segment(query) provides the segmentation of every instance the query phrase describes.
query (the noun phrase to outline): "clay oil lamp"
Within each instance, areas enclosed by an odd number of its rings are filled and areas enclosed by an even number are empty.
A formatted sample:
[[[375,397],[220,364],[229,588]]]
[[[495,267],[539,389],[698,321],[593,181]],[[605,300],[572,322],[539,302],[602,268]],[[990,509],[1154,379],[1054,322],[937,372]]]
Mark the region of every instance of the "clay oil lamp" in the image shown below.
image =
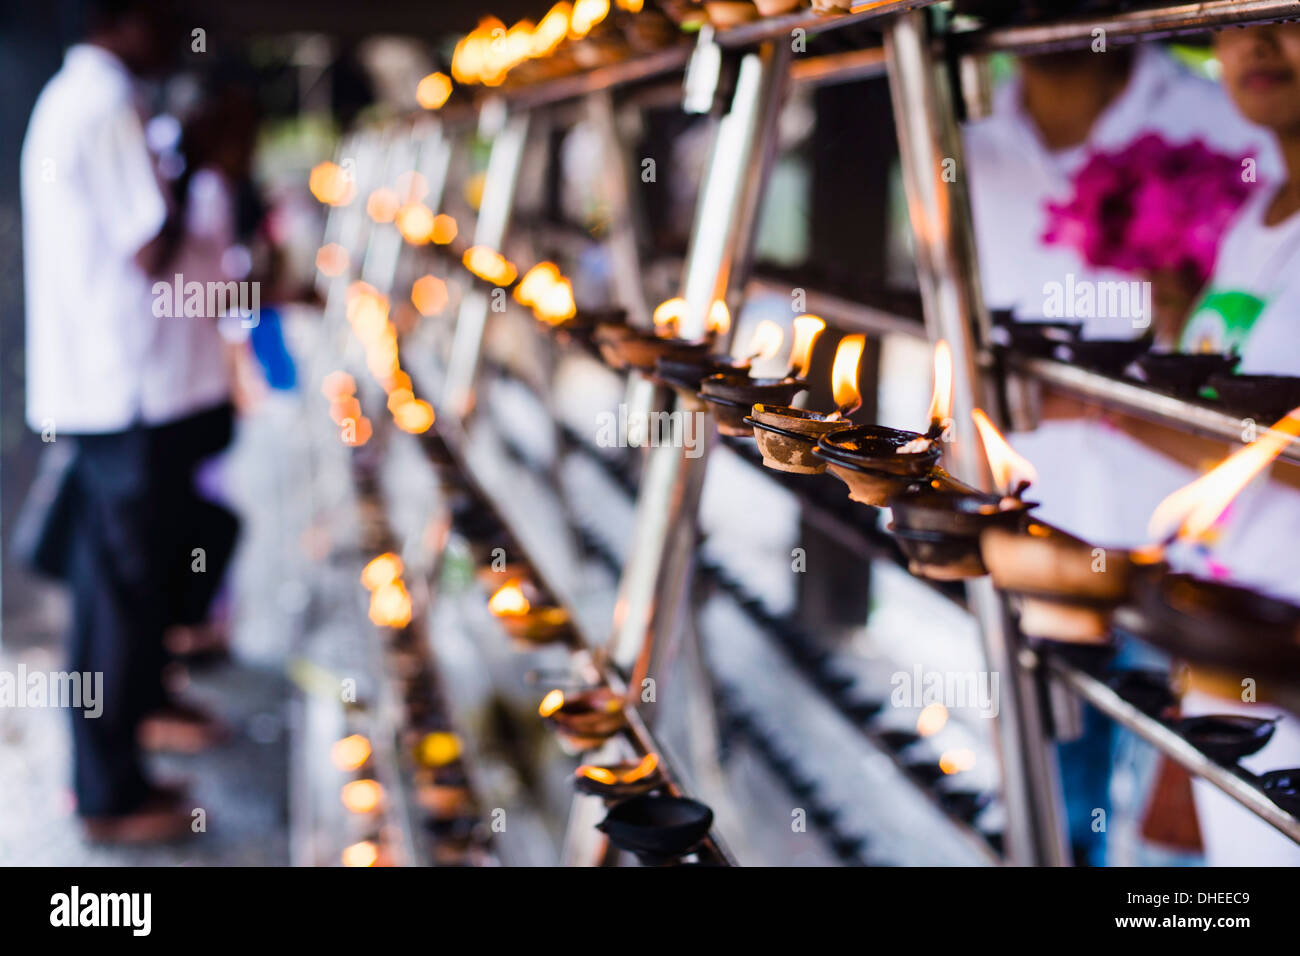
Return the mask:
[[[685,304],[682,299],[670,299],[657,307],[654,313],[654,332],[625,325],[602,324],[595,327],[593,339],[601,355],[610,366],[617,370],[635,369],[648,374],[653,373],[659,360],[664,359],[686,362],[705,360],[714,347],[712,334],[700,339],[684,339],[677,336],[676,331],[684,314]]]
[[[1183,573],[1142,576],[1131,607],[1120,608],[1115,622],[1176,657],[1188,661],[1192,684],[1225,699],[1240,699],[1242,675],[1260,675],[1258,691],[1262,698],[1300,687],[1300,607],[1249,588]],[[1149,532],[1174,555],[1180,545],[1194,545],[1206,539],[1235,496],[1300,433],[1300,407],[1249,444],[1241,448],[1204,475],[1164,499],[1152,514]]]
[[[981,557],[997,588],[1009,594],[1018,613],[1020,632],[1034,641],[1110,647],[1111,622],[1116,608],[1129,599],[1138,570],[1159,563],[1159,553],[1099,547],[1031,520],[1022,531],[1014,528],[990,528],[981,534]]]
[[[929,479],[942,452],[939,440],[950,420],[952,371],[951,353],[945,341],[941,340],[936,345],[934,355],[934,386],[929,415],[930,423],[926,434],[876,425],[862,425],[833,431],[821,437],[813,454],[827,463],[828,471],[848,485],[850,499],[875,507],[884,507],[890,498]],[[846,393],[837,393],[837,402]]]
[[[1235,354],[1203,353],[1189,353],[1152,351],[1137,358],[1137,364],[1143,380],[1155,388],[1181,397],[1196,398],[1210,378],[1216,375],[1230,375],[1240,360]]]
[[[1057,360],[1092,369],[1107,375],[1118,376],[1137,358],[1150,350],[1153,340],[1150,335],[1134,339],[1077,339],[1057,345],[1052,356]]]
[[[1300,817],[1300,768],[1291,768],[1266,772],[1257,778],[1257,783],[1264,792],[1274,803],[1293,816]]]
[[[1071,343],[1077,340],[1082,329],[1082,322],[1050,321],[1017,321],[1009,311],[994,311],[991,316],[993,323],[991,338],[994,345],[1019,353],[1035,357],[1051,357],[1058,346]]]
[[[1272,737],[1278,718],[1255,718],[1234,714],[1186,717],[1173,721],[1171,725],[1178,733],[1217,763],[1230,766],[1262,749]]]
[[[608,800],[624,799],[652,791],[663,786],[665,782],[660,767],[658,754],[650,753],[639,761],[604,765],[581,765],[575,771],[575,787],[581,792],[602,797]]]
[[[539,714],[551,724],[568,750],[577,753],[596,748],[623,728],[626,721],[623,698],[603,686],[582,691],[566,693],[558,689],[548,692],[539,706]]]
[[[1020,497],[1036,475],[1031,465],[1012,450],[981,410],[975,409],[972,415],[980,431],[994,481],[1001,493],[990,495],[966,489],[943,479],[934,479],[920,488],[910,489],[889,499],[893,517],[889,528],[909,562],[911,573],[934,580],[949,581],[981,576],[986,572],[980,550],[980,536],[989,529],[1001,528],[1019,531],[1024,527],[1033,505]]]
[[[692,355],[665,355],[656,360],[652,378],[656,382],[673,388],[681,394],[692,397],[697,394],[704,379],[717,374],[747,374],[750,368],[750,360],[710,352]],[[655,310],[655,324],[661,334],[673,335],[685,314],[685,301],[679,297],[662,302]],[[723,300],[715,300],[709,312],[706,323],[707,338],[713,343],[730,331],[731,320],[728,308]]]
[[[1127,669],[1108,675],[1105,680],[1108,687],[1124,700],[1149,717],[1159,718],[1177,704],[1177,698],[1167,671],[1153,669]]]
[[[1218,399],[1229,409],[1267,419],[1283,417],[1289,410],[1300,405],[1300,376],[1215,374],[1211,376],[1206,383]]]
[[[815,456],[813,451],[822,436],[851,426],[848,416],[862,404],[857,387],[858,369],[865,342],[864,336],[852,335],[844,338],[838,346],[832,369],[832,389],[836,407],[827,413],[785,405],[755,404],[746,422],[750,424],[765,466],[780,471],[796,474],[820,474],[826,470],[827,462]],[[791,353],[791,374],[800,379],[807,378],[813,345],[826,324],[815,316],[805,315],[794,319],[794,342]]]
[[[488,602],[488,609],[513,639],[525,646],[542,646],[564,640],[570,635],[568,614],[563,608],[542,603],[538,589],[530,583],[518,578],[510,578],[494,592]]]
[[[686,797],[646,794],[621,802],[613,807],[598,827],[617,848],[634,853],[643,864],[659,865],[693,851],[704,839],[713,823],[713,814],[710,807]]]
[[[792,374],[776,377],[752,377],[748,370],[714,374],[703,379],[700,385],[699,397],[706,402],[714,416],[721,434],[738,437],[752,437],[754,427],[745,421],[756,404],[788,406],[796,394],[806,389],[806,383]],[[764,320],[756,327],[746,352],[746,363],[774,358],[780,352],[784,337],[781,327],[771,320]]]

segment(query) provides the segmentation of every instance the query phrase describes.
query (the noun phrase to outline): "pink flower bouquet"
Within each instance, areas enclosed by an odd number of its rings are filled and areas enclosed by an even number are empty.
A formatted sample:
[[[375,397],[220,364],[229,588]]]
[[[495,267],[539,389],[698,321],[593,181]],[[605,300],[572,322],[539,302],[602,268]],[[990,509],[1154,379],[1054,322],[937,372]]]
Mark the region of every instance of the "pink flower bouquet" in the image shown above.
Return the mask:
[[[1175,273],[1194,276],[1199,287],[1210,277],[1221,236],[1248,195],[1251,184],[1243,179],[1243,158],[1216,153],[1198,139],[1174,147],[1157,134],[1148,133],[1117,152],[1094,152],[1074,177],[1074,195],[1066,204],[1048,204],[1048,224],[1043,241],[1074,248],[1089,265],[1142,274]]]

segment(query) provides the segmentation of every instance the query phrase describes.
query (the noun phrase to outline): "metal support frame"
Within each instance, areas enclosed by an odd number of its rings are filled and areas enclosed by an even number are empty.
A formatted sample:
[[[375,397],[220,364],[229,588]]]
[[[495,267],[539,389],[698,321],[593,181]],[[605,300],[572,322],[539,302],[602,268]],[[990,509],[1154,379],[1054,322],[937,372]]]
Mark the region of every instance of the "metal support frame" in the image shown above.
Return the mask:
[[[885,44],[905,188],[916,247],[918,273],[926,321],[932,339],[945,338],[951,347],[954,361],[953,408],[958,433],[971,436],[970,411],[977,402],[981,380],[976,351],[989,321],[983,306],[962,163],[961,143],[949,78],[931,46],[925,13],[915,11],[897,16],[886,27]],[[1062,803],[1036,675],[1018,657],[1005,603],[987,577],[968,582],[969,603],[981,628],[987,667],[1003,675],[997,736],[1008,815],[1008,857],[1017,864],[1062,865],[1068,860],[1063,829],[1056,810]],[[989,488],[988,469],[977,443],[969,438],[949,448],[946,456],[955,475],[969,484]]]
[[[529,113],[523,112],[507,118],[493,141],[473,243],[500,251],[507,232],[528,132]],[[466,418],[474,407],[475,388],[484,334],[491,305],[490,293],[475,284],[467,290],[462,300],[456,323],[442,401],[461,418]]]

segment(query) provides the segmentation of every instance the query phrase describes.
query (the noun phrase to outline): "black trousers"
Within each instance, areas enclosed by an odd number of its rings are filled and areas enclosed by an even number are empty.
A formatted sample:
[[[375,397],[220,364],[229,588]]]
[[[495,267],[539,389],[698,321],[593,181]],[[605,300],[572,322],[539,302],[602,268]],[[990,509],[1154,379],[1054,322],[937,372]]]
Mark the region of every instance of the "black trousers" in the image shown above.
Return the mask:
[[[196,464],[228,443],[231,429],[228,405],[160,426],[137,426],[125,432],[77,436],[77,455],[72,472],[72,517],[67,564],[73,596],[72,631],[69,642],[69,670],[103,673],[103,708],[98,718],[73,710],[74,784],[79,815],[92,816],[123,814],[137,808],[149,793],[136,733],[141,719],[165,703],[163,632],[172,623],[192,623],[203,618],[232,550],[238,524],[228,511],[198,498],[192,482]],[[204,571],[194,571],[193,549],[204,548]]]

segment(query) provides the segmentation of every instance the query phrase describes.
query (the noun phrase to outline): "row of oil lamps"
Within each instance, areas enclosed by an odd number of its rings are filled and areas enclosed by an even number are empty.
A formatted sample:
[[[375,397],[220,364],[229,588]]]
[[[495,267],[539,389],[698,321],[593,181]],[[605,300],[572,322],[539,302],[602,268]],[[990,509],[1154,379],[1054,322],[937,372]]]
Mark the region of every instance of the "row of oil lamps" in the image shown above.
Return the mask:
[[[490,836],[470,784],[462,750],[428,645],[412,625],[412,601],[405,582],[403,560],[389,549],[392,539],[378,494],[378,486],[367,451],[358,448],[353,470],[362,521],[362,545],[370,552],[383,551],[364,566],[359,581],[369,595],[369,616],[384,641],[385,672],[377,678],[390,680],[402,710],[398,717],[397,738],[402,766],[409,768],[412,794],[424,814],[423,824],[434,866],[484,865],[491,859]],[[364,838],[343,849],[341,860],[344,866],[385,866],[394,863],[389,832],[382,823],[390,801],[383,785],[376,777],[372,744],[359,721],[351,718],[364,709],[356,706],[347,711],[352,731],[332,745],[331,759],[336,769],[350,778],[340,789],[341,802],[365,832]],[[393,732],[393,728],[377,728],[380,733]]]
[[[715,343],[729,320],[721,303],[715,303],[704,338],[688,341],[673,334],[685,303],[673,299],[656,310],[656,329],[636,329],[606,313],[543,323],[559,335],[587,344],[615,370],[633,370],[709,407],[722,434],[754,438],[765,466],[797,476],[829,472],[846,484],[851,500],[892,512],[891,531],[914,574],[937,581],[958,581],[988,574],[1016,609],[1020,631],[1033,643],[1049,646],[1087,665],[1104,663],[1113,651],[1114,627],[1133,633],[1187,662],[1197,685],[1226,699],[1239,699],[1241,676],[1253,677],[1262,698],[1287,703],[1300,685],[1300,608],[1251,589],[1172,570],[1165,557],[1170,548],[1205,538],[1236,495],[1300,433],[1300,408],[1160,504],[1151,517],[1152,544],[1142,548],[1102,548],[1034,520],[1024,493],[1036,475],[977,408],[973,415],[998,491],[989,494],[956,482],[940,465],[951,422],[952,357],[943,341],[934,348],[934,391],[926,433],[854,423],[848,417],[861,404],[856,387],[863,337],[850,335],[840,342],[831,373],[835,408],[819,411],[794,406],[793,397],[805,388],[811,347],[825,323],[809,315],[797,318],[788,374],[777,378],[751,377],[751,359],[775,357],[781,347],[762,323],[743,359],[714,355]],[[1264,747],[1272,731],[1273,721],[1210,717],[1184,720],[1178,729],[1216,760],[1230,764]],[[1300,798],[1280,791],[1269,794],[1278,802]]]
[[[442,437],[433,431],[420,436],[421,445],[449,496],[451,526],[467,545],[479,582],[491,592],[487,607],[518,650],[525,652],[553,646],[566,646],[576,654],[584,652],[566,610],[556,604],[522,556],[523,552],[488,500],[465,478],[458,461]],[[699,850],[712,824],[712,811],[705,804],[674,794],[656,753],[646,752],[631,760],[581,764],[574,772],[574,787],[580,792],[602,798],[610,810],[599,826],[611,843],[651,865],[709,865],[714,857]],[[630,742],[625,698],[605,685],[572,690],[553,689],[543,696],[538,711],[567,753],[578,755],[597,749],[621,735]],[[510,556],[503,566],[497,559],[502,555]]]

